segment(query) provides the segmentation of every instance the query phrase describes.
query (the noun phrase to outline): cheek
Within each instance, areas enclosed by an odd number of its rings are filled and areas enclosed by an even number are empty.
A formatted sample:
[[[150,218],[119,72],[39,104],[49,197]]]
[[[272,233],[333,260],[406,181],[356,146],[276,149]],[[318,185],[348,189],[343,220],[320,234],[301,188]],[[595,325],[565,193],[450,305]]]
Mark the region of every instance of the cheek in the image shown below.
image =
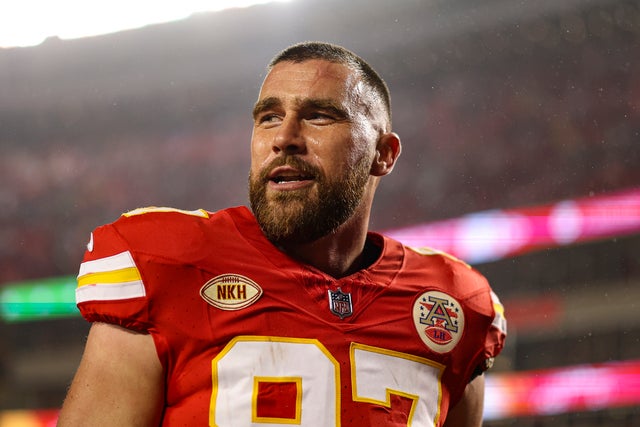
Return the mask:
[[[348,177],[357,169],[362,168],[365,163],[370,164],[368,157],[368,153],[364,150],[351,147],[351,149],[342,151],[336,150],[326,157],[324,157],[323,168],[325,174],[329,180],[335,181],[339,181]]]
[[[357,165],[361,165],[364,158],[368,161],[373,158],[375,150],[375,144],[371,142],[370,138],[368,138],[360,134],[354,136],[348,150],[344,153],[346,163],[347,161],[348,167],[354,168]]]
[[[380,134],[374,125],[373,121],[364,114],[360,114],[354,122],[353,131],[353,136],[354,140],[359,140],[363,142],[363,144],[373,144],[374,148]]]
[[[250,148],[251,166],[251,170],[259,170],[266,162],[270,151],[268,145],[264,143],[264,139],[259,138],[259,136],[254,133],[252,136]]]

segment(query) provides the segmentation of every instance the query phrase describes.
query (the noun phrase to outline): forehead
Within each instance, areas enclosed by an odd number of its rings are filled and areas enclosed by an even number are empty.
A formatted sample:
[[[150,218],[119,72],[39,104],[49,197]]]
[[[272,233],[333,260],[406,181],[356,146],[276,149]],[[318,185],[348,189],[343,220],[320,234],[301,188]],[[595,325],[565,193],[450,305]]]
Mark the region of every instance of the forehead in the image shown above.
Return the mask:
[[[260,94],[260,99],[268,97],[284,98],[288,96],[303,97],[345,98],[360,86],[361,80],[357,72],[348,66],[323,60],[308,60],[300,63],[284,61],[277,64],[270,70],[263,83]]]

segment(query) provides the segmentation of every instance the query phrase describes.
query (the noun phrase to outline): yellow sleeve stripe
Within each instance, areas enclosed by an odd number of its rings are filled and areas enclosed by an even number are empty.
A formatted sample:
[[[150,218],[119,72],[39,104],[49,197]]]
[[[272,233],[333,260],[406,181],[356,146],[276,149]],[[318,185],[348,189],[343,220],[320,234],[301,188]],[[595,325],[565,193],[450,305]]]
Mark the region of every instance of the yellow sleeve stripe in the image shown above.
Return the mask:
[[[498,303],[494,303],[493,305],[495,312],[502,316],[504,316],[504,308],[502,304]]]
[[[76,290],[76,303],[91,301],[112,301],[143,297],[146,295],[145,286],[140,273],[130,252],[126,251],[108,257],[82,262],[78,276],[78,286]]]
[[[141,279],[140,273],[136,267],[131,267],[107,272],[88,273],[82,276],[78,277],[78,287],[81,287],[93,284],[116,284],[136,281],[140,281]]]

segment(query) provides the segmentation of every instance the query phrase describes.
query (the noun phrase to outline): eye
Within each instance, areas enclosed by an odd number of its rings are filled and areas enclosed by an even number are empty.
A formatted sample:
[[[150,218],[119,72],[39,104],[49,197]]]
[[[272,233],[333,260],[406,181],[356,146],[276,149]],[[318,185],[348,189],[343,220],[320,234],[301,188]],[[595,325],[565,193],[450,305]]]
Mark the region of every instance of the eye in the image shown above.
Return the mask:
[[[270,127],[275,125],[281,122],[281,119],[277,114],[271,113],[260,114],[256,119],[256,124],[262,126],[266,127]]]
[[[317,111],[309,113],[306,119],[314,124],[319,125],[331,124],[337,120],[335,116],[329,113],[325,112]]]

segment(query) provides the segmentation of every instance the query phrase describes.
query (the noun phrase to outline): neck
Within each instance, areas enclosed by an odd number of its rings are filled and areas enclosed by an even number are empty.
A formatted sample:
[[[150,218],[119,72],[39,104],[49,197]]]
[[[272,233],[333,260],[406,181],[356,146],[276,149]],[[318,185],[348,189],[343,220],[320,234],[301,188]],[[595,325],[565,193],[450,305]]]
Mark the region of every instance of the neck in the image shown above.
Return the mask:
[[[370,245],[366,245],[369,215],[360,215],[356,214],[333,233],[311,242],[299,244],[287,244],[279,247],[290,256],[336,278],[345,277],[367,267],[377,258],[377,251]]]

